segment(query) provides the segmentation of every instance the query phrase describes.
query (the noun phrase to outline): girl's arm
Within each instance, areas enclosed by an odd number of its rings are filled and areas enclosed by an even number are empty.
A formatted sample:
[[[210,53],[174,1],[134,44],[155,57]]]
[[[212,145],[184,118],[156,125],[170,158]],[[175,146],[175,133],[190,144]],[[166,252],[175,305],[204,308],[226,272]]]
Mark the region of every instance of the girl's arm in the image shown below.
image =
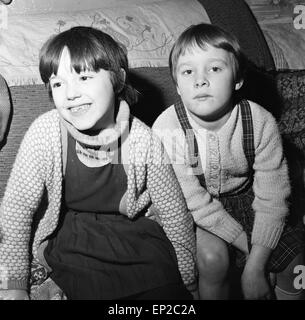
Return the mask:
[[[175,249],[178,261],[178,266],[184,282],[191,291],[191,286],[196,286],[195,280],[196,268],[195,264],[196,254],[196,248],[194,228],[192,216],[189,213],[181,189],[171,165],[160,162],[162,155],[166,156],[159,140],[155,137],[153,137],[151,152],[152,156],[147,166],[147,186],[154,208],[157,212],[164,230]]]
[[[18,152],[10,175],[0,209],[0,234],[1,238],[0,247],[0,263],[1,289],[27,289],[29,269],[29,246],[33,214],[36,210],[40,201],[44,188],[44,164],[47,153],[44,149],[45,143],[37,139],[40,135],[47,139],[47,133],[40,130],[38,121],[35,121],[25,135]]]

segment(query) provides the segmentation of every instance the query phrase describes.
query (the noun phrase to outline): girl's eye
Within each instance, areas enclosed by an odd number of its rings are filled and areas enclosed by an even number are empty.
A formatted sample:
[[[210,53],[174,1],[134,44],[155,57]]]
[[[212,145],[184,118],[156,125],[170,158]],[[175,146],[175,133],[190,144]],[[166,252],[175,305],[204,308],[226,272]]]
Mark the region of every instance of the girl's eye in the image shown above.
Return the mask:
[[[83,81],[89,80],[87,79],[90,77],[87,76],[82,76],[79,78]]]
[[[61,84],[60,82],[55,82],[51,84],[51,87],[54,88],[58,88],[62,85]]]

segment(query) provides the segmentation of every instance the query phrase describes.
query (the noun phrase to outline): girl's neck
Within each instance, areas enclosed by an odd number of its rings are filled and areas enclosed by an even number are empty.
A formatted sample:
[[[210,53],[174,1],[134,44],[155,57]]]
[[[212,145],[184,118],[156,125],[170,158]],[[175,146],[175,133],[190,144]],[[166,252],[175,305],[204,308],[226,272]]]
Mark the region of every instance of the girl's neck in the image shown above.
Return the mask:
[[[104,146],[106,147],[114,142],[118,140],[118,139],[125,131],[129,129],[129,121],[130,113],[128,104],[124,101],[121,101],[118,110],[115,121],[110,125],[106,128],[95,130],[96,129],[81,131],[79,131],[69,123],[62,118],[63,123],[67,129],[74,139],[83,144],[90,146]]]

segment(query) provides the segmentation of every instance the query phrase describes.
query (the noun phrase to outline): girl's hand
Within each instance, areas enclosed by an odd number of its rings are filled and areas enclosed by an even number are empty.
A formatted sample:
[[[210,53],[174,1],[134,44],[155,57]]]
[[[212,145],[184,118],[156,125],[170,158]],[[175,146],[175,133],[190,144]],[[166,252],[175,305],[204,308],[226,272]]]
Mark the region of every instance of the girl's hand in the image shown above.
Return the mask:
[[[266,277],[264,270],[251,270],[245,267],[244,271],[241,278],[241,284],[244,297],[247,300],[269,300],[272,298],[272,294],[270,285]]]
[[[0,300],[29,300],[29,298],[28,294],[26,290],[0,290]]]

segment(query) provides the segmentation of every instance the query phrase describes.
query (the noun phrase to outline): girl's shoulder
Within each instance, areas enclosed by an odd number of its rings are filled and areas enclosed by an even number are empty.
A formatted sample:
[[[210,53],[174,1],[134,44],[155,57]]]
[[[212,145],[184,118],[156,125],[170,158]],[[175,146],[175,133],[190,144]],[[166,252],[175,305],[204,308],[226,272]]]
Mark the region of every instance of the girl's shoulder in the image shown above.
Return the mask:
[[[151,128],[142,121],[139,119],[133,116],[132,117],[132,121],[131,125],[130,132],[131,137],[137,139],[137,138],[142,140],[143,139],[150,139],[152,135],[152,131]]]
[[[47,128],[51,130],[59,127],[59,115],[56,109],[54,109],[49,111],[48,111],[38,116],[33,122],[31,126],[31,128]]]

